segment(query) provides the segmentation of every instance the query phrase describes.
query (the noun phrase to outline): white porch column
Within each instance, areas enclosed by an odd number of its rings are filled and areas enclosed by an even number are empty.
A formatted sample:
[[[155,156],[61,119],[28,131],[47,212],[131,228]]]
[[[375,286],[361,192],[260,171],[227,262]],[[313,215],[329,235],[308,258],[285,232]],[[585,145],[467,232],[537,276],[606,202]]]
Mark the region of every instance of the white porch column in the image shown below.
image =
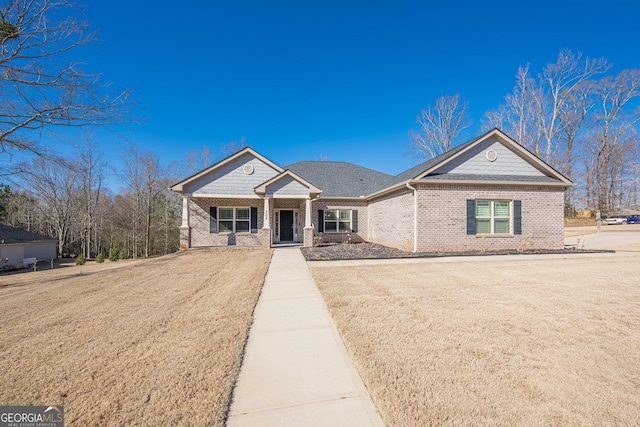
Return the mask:
[[[310,228],[312,227],[311,218],[311,200],[312,199],[308,198],[305,201],[305,228]]]
[[[186,196],[183,196],[182,219],[180,229],[180,246],[181,250],[186,249],[191,247],[191,236],[189,220],[189,201],[190,197]]]
[[[181,228],[189,228],[189,209],[188,205],[189,197],[187,196],[183,196],[182,217],[182,221],[180,229]]]
[[[270,215],[269,198],[265,196],[264,199],[264,208],[263,225],[262,229],[270,229]]]

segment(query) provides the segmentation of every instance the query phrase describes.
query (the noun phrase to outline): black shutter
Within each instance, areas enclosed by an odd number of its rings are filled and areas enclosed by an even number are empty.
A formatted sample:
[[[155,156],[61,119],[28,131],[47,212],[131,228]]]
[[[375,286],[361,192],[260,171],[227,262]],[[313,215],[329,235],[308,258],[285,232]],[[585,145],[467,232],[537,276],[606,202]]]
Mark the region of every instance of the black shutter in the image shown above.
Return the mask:
[[[217,233],[217,209],[215,206],[211,206],[210,209],[210,233]]]
[[[467,235],[476,235],[476,223],[475,216],[476,204],[474,199],[469,199],[466,201],[467,209]]]
[[[317,231],[320,232],[324,232],[324,210],[320,209],[318,211],[318,224]]]
[[[358,232],[358,211],[356,210],[352,210],[352,232]]]
[[[522,204],[521,200],[514,200],[514,234],[522,234]]]
[[[257,207],[251,207],[250,209],[251,233],[257,233],[258,223],[258,211]]]

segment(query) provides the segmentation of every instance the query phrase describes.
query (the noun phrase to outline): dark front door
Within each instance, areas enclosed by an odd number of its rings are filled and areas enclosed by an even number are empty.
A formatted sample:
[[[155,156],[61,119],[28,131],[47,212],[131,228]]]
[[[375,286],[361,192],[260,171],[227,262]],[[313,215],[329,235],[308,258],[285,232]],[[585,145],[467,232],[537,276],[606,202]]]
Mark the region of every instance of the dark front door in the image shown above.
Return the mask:
[[[280,241],[284,241],[293,242],[293,211],[287,210],[280,210]]]

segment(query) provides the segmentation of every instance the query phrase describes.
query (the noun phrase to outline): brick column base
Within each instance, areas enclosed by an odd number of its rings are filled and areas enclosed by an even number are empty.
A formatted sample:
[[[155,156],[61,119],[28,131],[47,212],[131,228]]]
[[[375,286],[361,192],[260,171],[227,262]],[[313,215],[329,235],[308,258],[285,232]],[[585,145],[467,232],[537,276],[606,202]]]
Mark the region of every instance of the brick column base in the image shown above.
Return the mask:
[[[180,227],[180,249],[182,250],[190,248],[190,243],[191,231],[190,227]]]
[[[269,228],[263,228],[258,230],[258,238],[262,247],[271,247],[272,240],[271,237],[271,229]]]
[[[309,228],[305,227],[304,229],[303,240],[303,246],[306,247],[313,247],[313,241],[314,237],[313,228],[309,227]]]

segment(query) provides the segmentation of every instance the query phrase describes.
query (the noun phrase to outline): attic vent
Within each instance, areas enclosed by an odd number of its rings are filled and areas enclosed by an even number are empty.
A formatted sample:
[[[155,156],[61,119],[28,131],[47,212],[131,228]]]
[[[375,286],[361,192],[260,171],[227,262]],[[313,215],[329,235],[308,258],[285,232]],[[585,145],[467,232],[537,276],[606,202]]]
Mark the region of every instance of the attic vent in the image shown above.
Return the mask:
[[[243,167],[243,172],[248,175],[250,175],[254,172],[254,168],[253,165],[249,164],[245,164]]]
[[[486,156],[487,160],[491,162],[495,161],[497,158],[497,152],[493,149],[489,149],[488,151],[487,149]]]

